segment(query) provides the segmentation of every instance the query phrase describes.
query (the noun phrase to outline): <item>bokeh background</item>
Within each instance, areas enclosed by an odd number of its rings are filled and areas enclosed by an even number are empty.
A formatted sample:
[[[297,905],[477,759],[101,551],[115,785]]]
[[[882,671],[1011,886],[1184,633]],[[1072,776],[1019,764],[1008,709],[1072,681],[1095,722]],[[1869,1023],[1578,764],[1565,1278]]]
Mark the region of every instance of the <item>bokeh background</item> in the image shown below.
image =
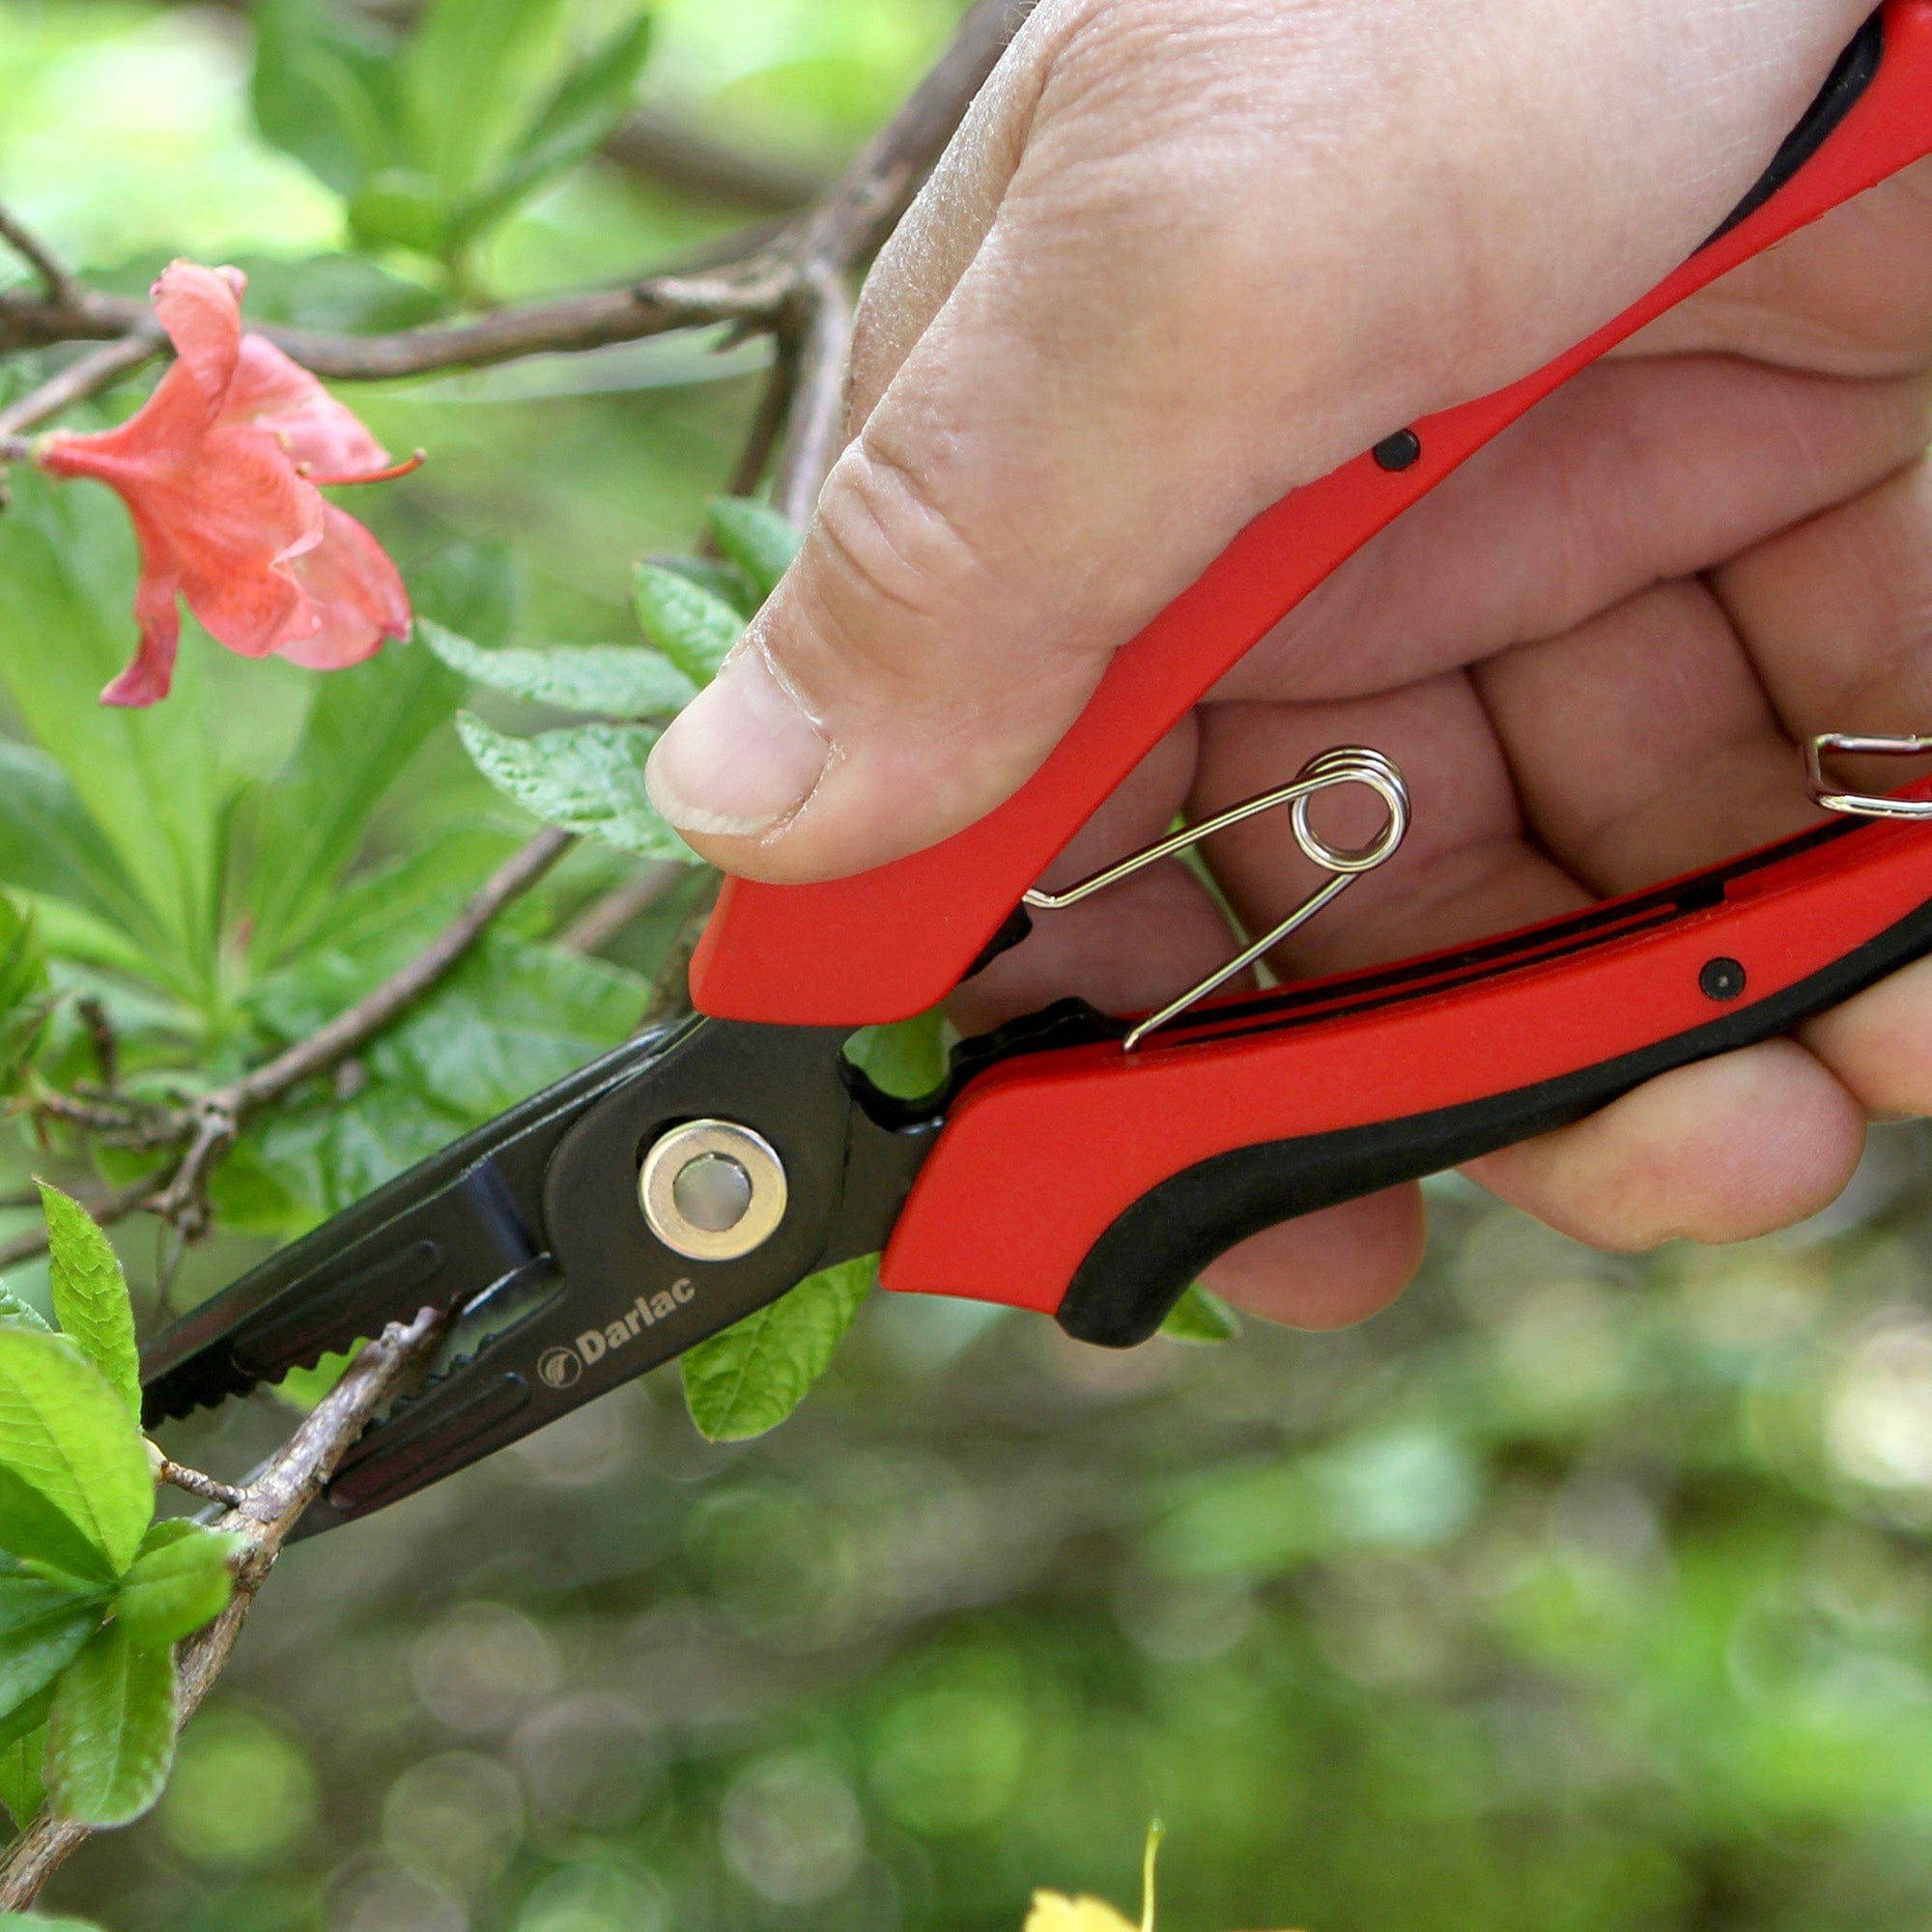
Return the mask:
[[[1355,1333],[1088,1352],[1035,1319],[875,1299],[821,1390],[774,1436],[730,1449],[696,1437],[672,1375],[633,1385],[460,1479],[286,1559],[155,1816],[84,1851],[48,1900],[129,1932],[965,1932],[1018,1926],[1034,1886],[1101,1892],[1132,1911],[1147,1821],[1166,1820],[1161,1923],[1179,1932],[1295,1925],[1317,1932],[1901,1932],[1932,1922],[1932,1144],[1918,1127],[1889,1127],[1840,1208],[1777,1240],[1617,1261],[1579,1250],[1455,1181],[1438,1184],[1428,1273],[1400,1308]],[[345,256],[342,204],[253,128],[246,9],[0,0],[0,194],[98,278],[134,289],[174,253],[249,265],[259,310],[369,327],[432,305],[408,265]],[[428,445],[431,468],[368,511],[407,564],[485,546],[512,578],[515,634],[538,641],[632,638],[627,572],[640,554],[689,549],[752,407],[761,351],[683,340],[355,394],[393,446]],[[615,276],[759,217],[829,173],[891,109],[945,42],[949,0],[662,0],[641,99],[654,116],[757,158],[744,186],[697,189],[657,165],[595,161],[493,233],[473,272],[502,298]],[[429,736],[371,829],[378,853],[458,835],[490,856],[523,834],[442,728]],[[204,1464],[240,1470],[288,1430],[285,1409],[239,1404],[187,1440]],[[645,984],[680,916],[675,895],[610,946],[611,987]],[[188,1257],[173,1294],[189,1300],[261,1252],[263,1236],[232,1229]],[[64,638],[8,602],[0,661],[60,653]],[[271,715],[301,675],[261,666],[231,716]],[[122,1245],[152,1314],[160,1260],[137,1223]],[[48,1155],[21,1128],[0,1163],[9,1185]]]

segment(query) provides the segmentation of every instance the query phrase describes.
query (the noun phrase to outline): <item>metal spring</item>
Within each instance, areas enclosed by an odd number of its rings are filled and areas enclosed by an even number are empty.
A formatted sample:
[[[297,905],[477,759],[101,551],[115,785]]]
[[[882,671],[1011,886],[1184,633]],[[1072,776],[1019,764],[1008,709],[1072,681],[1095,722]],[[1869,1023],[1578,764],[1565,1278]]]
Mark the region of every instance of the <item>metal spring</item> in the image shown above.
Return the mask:
[[[1386,863],[1402,844],[1410,821],[1410,797],[1400,770],[1380,753],[1365,747],[1339,747],[1312,758],[1293,782],[1250,798],[1197,825],[1188,826],[1059,893],[1028,891],[1023,903],[1036,910],[1061,910],[1077,904],[1158,862],[1272,809],[1288,807],[1294,841],[1307,859],[1332,875],[1272,929],[1252,942],[1228,962],[1163,1008],[1136,1024],[1124,1037],[1123,1050],[1132,1051],[1151,1032],[1171,1021],[1245,970],[1312,919],[1355,879]],[[1350,783],[1366,786],[1381,800],[1388,817],[1378,837],[1360,848],[1333,848],[1313,830],[1309,815],[1313,799],[1324,792]]]

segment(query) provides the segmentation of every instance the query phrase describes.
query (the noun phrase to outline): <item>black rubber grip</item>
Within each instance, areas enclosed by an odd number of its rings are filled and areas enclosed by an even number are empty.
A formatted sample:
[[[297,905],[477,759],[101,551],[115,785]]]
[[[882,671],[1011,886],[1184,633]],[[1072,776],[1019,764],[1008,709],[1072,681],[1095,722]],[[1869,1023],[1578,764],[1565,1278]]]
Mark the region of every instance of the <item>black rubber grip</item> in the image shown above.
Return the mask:
[[[1124,1349],[1149,1339],[1200,1270],[1229,1247],[1271,1225],[1435,1173],[1581,1118],[1663,1071],[1777,1036],[1932,950],[1932,905],[1928,905],[1811,978],[1685,1033],[1569,1075],[1458,1106],[1317,1136],[1243,1147],[1184,1170],[1143,1197],[1115,1221],[1083,1261],[1057,1316],[1064,1329],[1082,1341]]]
[[[1883,15],[1875,13],[1841,57],[1803,121],[1782,145],[1763,177],[1703,245],[1709,247],[1752,215],[1783,188],[1819,151],[1865,93],[1881,70],[1885,44]]]

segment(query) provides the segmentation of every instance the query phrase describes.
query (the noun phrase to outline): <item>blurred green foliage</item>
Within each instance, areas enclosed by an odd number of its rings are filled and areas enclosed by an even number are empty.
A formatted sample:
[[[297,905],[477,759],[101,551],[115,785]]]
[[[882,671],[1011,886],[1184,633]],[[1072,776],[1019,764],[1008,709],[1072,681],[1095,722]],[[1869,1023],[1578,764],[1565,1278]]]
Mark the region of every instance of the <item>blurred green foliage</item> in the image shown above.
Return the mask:
[[[289,1556],[155,1814],[75,1861],[49,1906],[133,1932],[986,1932],[1018,1925],[1036,1885],[1132,1900],[1148,1816],[1167,1818],[1162,1923],[1177,1932],[1293,1924],[1318,1932],[1906,1932],[1932,1919],[1932,1149],[1904,1127],[1881,1134],[1854,1199],[1827,1222],[1734,1252],[1605,1261],[1448,1184],[1425,1283],[1396,1312],[1350,1335],[1301,1339],[1247,1324],[1230,1344],[1100,1355],[1024,1317],[874,1299],[813,1401],[770,1439],[722,1448],[696,1435],[672,1376],[635,1385],[409,1504]],[[486,728],[522,737],[568,716],[412,649],[329,681],[186,642],[180,694],[146,721],[102,720],[87,701],[128,644],[127,535],[103,497],[21,481],[0,532],[1,870],[18,900],[0,920],[8,1041],[28,1026],[50,1077],[98,1073],[74,995],[106,1001],[134,1081],[228,1069],[314,1025],[414,948],[529,828],[472,770],[447,722],[463,684]],[[250,120],[250,29],[236,13],[78,0],[0,0],[0,192],[103,283],[135,290],[176,251],[247,267],[252,312],[335,327],[395,327],[447,301],[449,270],[505,297],[617,275],[723,233],[744,214],[591,162],[549,176],[458,250],[381,229],[339,158],[292,157]],[[757,352],[675,342],[355,392],[389,445],[433,451],[418,478],[359,500],[429,614],[482,647],[635,643],[638,558],[692,547],[751,405]],[[687,906],[675,894],[591,961],[553,941],[631,862],[588,850],[572,859],[436,997],[331,1086],[251,1135],[221,1174],[221,1236],[185,1258],[178,1301],[627,1029]],[[862,139],[938,48],[955,10],[944,0],[662,0],[639,91],[725,137],[822,168]],[[181,1451],[235,1475],[287,1431],[266,1402],[202,1419]],[[616,5],[574,11],[530,101],[633,16]],[[875,1040],[874,1074],[918,1083],[934,1040]],[[22,1140],[5,1153],[6,1185],[77,1153]],[[158,1315],[158,1258],[123,1243],[144,1320]],[[43,1271],[10,1278],[44,1304]]]

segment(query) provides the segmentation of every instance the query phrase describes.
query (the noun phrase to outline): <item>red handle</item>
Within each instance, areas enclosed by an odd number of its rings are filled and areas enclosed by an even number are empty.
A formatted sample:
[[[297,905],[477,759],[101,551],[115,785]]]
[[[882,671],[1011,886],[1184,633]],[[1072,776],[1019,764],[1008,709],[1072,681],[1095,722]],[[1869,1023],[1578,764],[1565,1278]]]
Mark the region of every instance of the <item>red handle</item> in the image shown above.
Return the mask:
[[[1847,116],[1787,186],[1620,318],[1544,370],[1497,394],[1415,424],[1421,453],[1407,468],[1392,472],[1368,454],[1287,498],[1250,524],[1201,580],[1119,652],[1086,711],[1033,779],[1000,809],[942,844],[862,875],[819,885],[778,887],[730,879],[693,962],[692,990],[699,1009],[718,1016],[795,1024],[854,1025],[891,1021],[929,1008],[952,990],[1067,839],[1152,746],[1245,652],[1357,549],[1540,400],[1619,342],[1731,269],[1932,151],[1932,0],[1889,0],[1881,71]]]
[[[894,1290],[962,1295],[1051,1312],[1089,1341],[1142,1340],[1202,1264],[1236,1239],[1279,1220],[1452,1165],[1592,1111],[1659,1071],[1777,1034],[1932,948],[1932,825],[1839,821],[1700,874],[1460,952],[1207,1005],[1128,1053],[1114,1038],[1010,1057],[969,1079],[917,1181],[887,1249],[881,1279]]]

